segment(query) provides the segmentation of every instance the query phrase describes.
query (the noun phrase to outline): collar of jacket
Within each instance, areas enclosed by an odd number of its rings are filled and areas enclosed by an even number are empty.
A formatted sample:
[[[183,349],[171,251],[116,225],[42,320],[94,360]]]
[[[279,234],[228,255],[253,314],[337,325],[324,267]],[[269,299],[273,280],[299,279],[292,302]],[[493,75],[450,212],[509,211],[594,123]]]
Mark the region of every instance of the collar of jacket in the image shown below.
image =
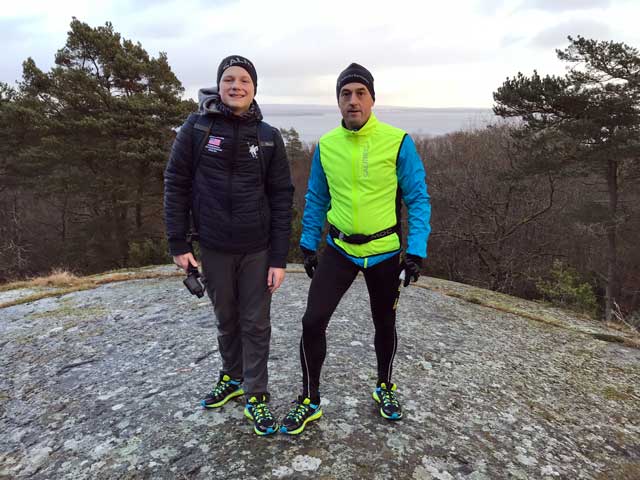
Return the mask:
[[[379,122],[372,111],[370,116],[366,123],[360,129],[356,130],[350,130],[344,126],[344,121],[341,122],[341,126],[344,133],[348,135],[361,136],[365,136],[372,132],[376,127]]]

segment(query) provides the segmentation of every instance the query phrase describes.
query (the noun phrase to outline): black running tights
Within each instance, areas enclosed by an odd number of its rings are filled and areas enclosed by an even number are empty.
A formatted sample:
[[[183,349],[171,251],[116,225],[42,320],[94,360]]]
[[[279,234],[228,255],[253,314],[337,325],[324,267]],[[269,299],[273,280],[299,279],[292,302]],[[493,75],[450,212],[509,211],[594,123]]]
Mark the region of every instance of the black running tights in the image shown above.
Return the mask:
[[[354,280],[359,270],[363,272],[369,294],[372,316],[375,329],[374,343],[377,361],[378,382],[390,383],[391,379],[393,361],[397,346],[397,338],[395,325],[397,300],[399,295],[399,254],[369,268],[361,269],[331,246],[327,246],[320,259],[309,289],[307,308],[302,320],[303,330],[300,346],[300,353],[303,376],[303,396],[319,401],[319,383],[322,366],[326,355],[326,330],[332,315],[341,299]]]

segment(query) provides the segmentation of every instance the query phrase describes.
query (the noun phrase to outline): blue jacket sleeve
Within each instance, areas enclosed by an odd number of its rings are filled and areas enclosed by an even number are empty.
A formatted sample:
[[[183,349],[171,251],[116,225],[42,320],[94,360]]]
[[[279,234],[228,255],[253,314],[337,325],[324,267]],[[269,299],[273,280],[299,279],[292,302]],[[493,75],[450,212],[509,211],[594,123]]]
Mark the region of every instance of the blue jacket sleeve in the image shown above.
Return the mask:
[[[403,200],[408,209],[408,224],[409,228],[406,253],[415,255],[422,258],[427,258],[427,244],[430,231],[430,217],[431,213],[430,198],[427,192],[426,175],[422,161],[416,149],[415,144],[409,135],[405,135],[400,150],[397,165],[397,174]]]
[[[305,197],[305,206],[302,221],[302,234],[299,246],[315,251],[320,243],[322,232],[330,202],[330,197],[328,185],[325,173],[320,160],[320,146],[318,145],[315,150],[312,161],[307,190]]]

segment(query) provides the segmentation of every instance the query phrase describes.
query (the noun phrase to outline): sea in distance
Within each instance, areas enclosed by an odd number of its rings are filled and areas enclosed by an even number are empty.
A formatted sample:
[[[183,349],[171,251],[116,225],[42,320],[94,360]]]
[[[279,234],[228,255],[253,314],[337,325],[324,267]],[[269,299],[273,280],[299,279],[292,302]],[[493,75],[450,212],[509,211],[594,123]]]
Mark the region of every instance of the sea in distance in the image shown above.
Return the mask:
[[[375,106],[373,111],[379,120],[402,129],[415,136],[436,136],[461,130],[470,130],[501,122],[490,109],[468,108],[417,108],[382,106]],[[260,105],[265,121],[275,127],[287,129],[293,127],[298,133],[302,141],[310,143],[316,142],[322,135],[340,124],[341,117],[337,106],[277,104]]]

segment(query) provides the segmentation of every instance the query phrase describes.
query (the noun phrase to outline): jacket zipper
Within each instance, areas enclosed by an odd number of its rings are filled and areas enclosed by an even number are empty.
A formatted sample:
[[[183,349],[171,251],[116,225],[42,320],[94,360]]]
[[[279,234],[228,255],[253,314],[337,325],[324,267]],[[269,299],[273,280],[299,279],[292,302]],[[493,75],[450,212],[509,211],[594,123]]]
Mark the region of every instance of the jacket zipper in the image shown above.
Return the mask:
[[[358,180],[359,162],[358,162],[360,146],[360,138],[353,132],[352,143],[352,153],[351,157],[352,175],[352,233],[360,233],[359,228],[359,191]]]
[[[233,206],[232,201],[233,195],[232,188],[233,166],[237,159],[238,143],[238,132],[239,128],[237,120],[233,120],[233,144],[230,164],[229,165],[228,186],[228,190],[229,194],[228,197],[230,229],[229,230],[229,239],[232,240],[233,224],[233,218],[232,214]]]
[[[260,131],[260,125],[258,121],[256,124],[256,141],[258,148],[258,152],[257,159],[259,163],[259,167],[261,183],[261,191],[258,206],[258,211],[260,219],[261,232],[267,232],[264,209],[266,190],[266,167],[261,146]]]

